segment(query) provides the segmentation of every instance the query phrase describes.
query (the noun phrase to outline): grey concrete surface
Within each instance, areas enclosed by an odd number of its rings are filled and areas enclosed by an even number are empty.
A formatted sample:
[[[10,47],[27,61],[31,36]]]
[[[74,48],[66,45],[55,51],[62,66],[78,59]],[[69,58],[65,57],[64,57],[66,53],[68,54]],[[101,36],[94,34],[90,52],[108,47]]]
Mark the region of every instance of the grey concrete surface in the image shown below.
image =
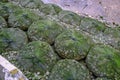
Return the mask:
[[[81,15],[86,15],[94,18],[97,19],[107,22],[107,23],[112,25],[113,27],[118,24],[120,25],[120,0],[42,0],[46,3],[53,3],[58,5],[64,9],[66,10],[70,10],[77,13]]]

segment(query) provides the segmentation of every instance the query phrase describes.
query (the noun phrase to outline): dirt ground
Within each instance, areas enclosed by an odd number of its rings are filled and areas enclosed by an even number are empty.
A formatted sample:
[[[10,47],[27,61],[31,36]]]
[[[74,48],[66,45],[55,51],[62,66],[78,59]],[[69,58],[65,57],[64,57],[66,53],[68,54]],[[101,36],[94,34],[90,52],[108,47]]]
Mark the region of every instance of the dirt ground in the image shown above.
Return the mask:
[[[114,27],[113,25],[116,24],[116,25],[119,24],[120,26],[120,0],[42,0],[46,3],[52,3],[56,4],[60,6],[64,9],[66,10],[70,10],[75,12],[81,15],[85,15],[101,20],[106,22],[110,24]]]

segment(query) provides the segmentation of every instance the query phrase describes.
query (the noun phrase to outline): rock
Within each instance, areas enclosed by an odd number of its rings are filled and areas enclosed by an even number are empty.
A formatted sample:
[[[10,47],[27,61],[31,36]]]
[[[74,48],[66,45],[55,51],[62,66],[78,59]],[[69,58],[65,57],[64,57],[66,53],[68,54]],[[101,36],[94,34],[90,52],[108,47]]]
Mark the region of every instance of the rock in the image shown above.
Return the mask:
[[[57,60],[57,56],[54,52],[52,48],[48,43],[40,41],[35,41],[28,43],[24,48],[20,50],[18,57],[18,62],[21,66],[23,68],[26,70],[33,72],[40,72],[40,75],[43,75],[47,72],[49,72],[56,62]]]
[[[94,80],[111,80],[113,79],[103,78],[97,78]]]
[[[20,13],[22,11],[20,7],[11,3],[0,3],[0,16],[5,17],[3,18],[8,19],[9,15],[13,13]]]
[[[61,21],[67,23],[67,24],[76,25],[80,25],[80,20],[81,22],[82,17],[75,13],[70,11],[65,10],[61,10],[63,11],[59,12],[58,16]]]
[[[116,27],[114,28],[108,28],[104,31],[104,35],[110,36],[112,41],[109,41],[108,40],[108,44],[117,49],[120,50],[120,33],[119,35],[120,31],[120,27]],[[112,40],[112,39],[113,39],[114,40]]]
[[[17,28],[3,28],[1,29],[0,30],[0,53],[5,51],[14,50],[18,50],[24,46],[26,43],[27,45],[28,40],[26,35],[25,32],[24,32],[21,30]]]
[[[95,35],[101,32],[104,32],[105,28],[106,30],[106,25],[103,23],[94,19],[90,18],[87,17],[87,18],[82,19],[80,25],[79,29],[80,27],[80,29],[85,31],[93,35]]]
[[[90,39],[86,37],[88,36],[85,36],[81,33],[79,31],[73,30],[68,30],[64,32],[57,37],[55,41],[55,49],[59,55],[63,58],[71,59],[80,60],[86,57],[87,54],[92,45],[92,44],[89,43],[93,43],[89,40]]]
[[[20,0],[18,1],[21,6],[27,8],[36,9],[40,7],[44,4],[41,0]]]
[[[120,37],[120,33],[119,35],[120,31],[120,27],[116,27],[112,28],[113,27],[107,27],[105,31],[104,30],[104,34],[111,36],[115,38],[116,38]]]
[[[40,7],[39,10],[45,14],[48,15],[56,15],[61,11],[63,10],[58,6],[54,4],[48,3],[50,4],[45,4]]]
[[[47,42],[50,44],[54,43],[55,38],[61,33],[62,33],[64,29],[60,24],[55,21],[49,20],[40,20],[32,24],[28,30],[28,34],[29,38],[33,41],[39,40]]]
[[[7,24],[4,18],[0,16],[0,30],[2,28],[6,28],[7,26]]]
[[[0,16],[5,17],[3,18],[7,18],[9,16],[9,12],[8,9],[9,11],[8,7],[5,6],[5,3],[0,3]]]
[[[115,79],[118,80],[120,79],[120,52],[115,49],[110,47],[106,45],[100,44],[102,45],[96,45],[90,50],[88,55],[87,56],[86,61],[87,65],[91,72],[92,70],[93,74],[99,77],[103,77],[110,78],[113,80]]]
[[[19,28],[23,30],[27,30],[31,24],[35,21],[39,20],[41,17],[40,18],[37,14],[33,13],[27,9],[24,9],[22,13],[17,14],[15,13],[16,14],[11,14],[8,19],[8,22],[11,27],[14,27]]]
[[[53,68],[51,72],[48,80],[91,80],[90,77],[88,69],[82,64],[77,62],[78,61],[73,60],[66,59],[62,60],[61,60],[57,62],[57,63]]]
[[[8,2],[8,0],[1,0],[0,2]]]

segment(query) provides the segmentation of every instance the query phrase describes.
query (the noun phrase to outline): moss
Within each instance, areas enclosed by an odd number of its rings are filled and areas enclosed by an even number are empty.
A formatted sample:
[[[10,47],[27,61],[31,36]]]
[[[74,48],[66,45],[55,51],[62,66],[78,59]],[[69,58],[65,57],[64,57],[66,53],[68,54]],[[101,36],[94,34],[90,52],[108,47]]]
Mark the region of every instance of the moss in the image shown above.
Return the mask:
[[[55,11],[57,14],[61,11],[63,10],[58,6],[54,4],[49,4],[53,6]]]
[[[87,57],[86,62],[89,69],[97,76],[101,77],[105,77],[113,79],[115,79],[116,74],[118,78],[120,76],[119,72],[120,74],[120,61],[119,63],[120,59],[120,54],[119,54],[120,52],[115,49],[110,47],[106,45],[95,45],[97,46],[93,46],[95,47],[91,49]]]
[[[61,60],[57,62],[57,63],[53,68],[48,80],[90,80],[90,77],[88,69],[83,65],[82,64],[77,62],[78,61],[73,60],[66,59],[62,60]]]
[[[39,10],[45,14],[48,15],[57,15],[62,9],[58,6],[54,4],[50,4],[49,2],[49,4],[45,4],[40,7]]]
[[[34,9],[35,7],[35,9],[41,7],[44,3],[43,4],[42,0],[19,0],[19,2],[22,7]]]
[[[114,79],[102,78],[97,78],[94,80],[112,80]]]
[[[54,43],[55,38],[61,33],[64,29],[60,24],[54,21],[48,20],[42,20],[38,21],[32,24],[28,30],[28,34],[29,38],[33,41],[35,40],[39,40],[47,42],[51,44]]]
[[[59,12],[58,16],[61,21],[64,22],[68,24],[75,25],[79,25],[81,21],[82,17],[75,13],[70,11],[65,10],[61,10],[63,11]]]
[[[118,27],[114,27],[116,28],[107,28],[104,33],[104,35],[105,35],[109,36],[113,39],[115,40],[108,44],[115,48],[119,50],[120,48],[120,33],[119,35],[120,31],[120,28]]]
[[[8,2],[8,0],[1,0],[1,2]]]
[[[11,3],[0,3],[0,16],[4,17],[6,20],[10,14],[13,13],[18,13],[22,12],[21,8],[20,7],[15,5]]]
[[[120,37],[120,33],[119,35],[120,31],[120,28],[119,27],[111,28],[113,27],[109,27],[105,29],[107,30],[104,31],[104,34],[109,35],[115,38],[116,38]]]
[[[12,50],[19,50],[22,46],[26,44],[28,40],[27,41],[27,37],[26,34],[22,31],[16,28],[2,28],[0,32],[0,48],[1,48],[0,52]]]
[[[25,46],[22,50],[20,50],[18,57],[18,61],[22,67],[26,70],[33,72],[40,72],[40,75],[44,75],[47,71],[50,71],[53,66],[56,62],[57,60],[57,56],[54,52],[52,48],[48,43],[40,41],[34,41],[32,42],[31,42]]]
[[[0,53],[4,52],[6,47],[8,46],[7,41],[9,39],[9,35],[8,34],[3,32],[1,28],[0,31]]]
[[[16,13],[10,15],[8,19],[8,22],[11,27],[14,27],[19,28],[23,30],[27,30],[29,27],[33,22],[38,20],[42,18],[36,14],[31,12],[31,11],[27,9],[23,9],[23,12],[18,14]]]
[[[85,36],[81,33],[77,31],[73,30],[68,30],[64,32],[57,37],[55,41],[55,48],[57,52],[61,57],[70,59],[74,59],[79,60],[84,58],[87,54],[89,50],[92,45],[90,43],[90,39],[86,36]]]
[[[0,16],[5,17],[3,18],[7,18],[9,14],[7,13],[9,13],[8,10],[9,10],[8,7],[5,6],[5,3],[0,3]]]
[[[103,23],[97,20],[90,18],[85,18],[81,20],[80,27],[79,28],[83,30],[88,32],[89,33],[95,35],[93,34],[97,34],[101,32],[104,32],[106,28],[106,25]]]
[[[2,28],[6,28],[7,26],[7,24],[4,18],[0,16],[0,30]]]

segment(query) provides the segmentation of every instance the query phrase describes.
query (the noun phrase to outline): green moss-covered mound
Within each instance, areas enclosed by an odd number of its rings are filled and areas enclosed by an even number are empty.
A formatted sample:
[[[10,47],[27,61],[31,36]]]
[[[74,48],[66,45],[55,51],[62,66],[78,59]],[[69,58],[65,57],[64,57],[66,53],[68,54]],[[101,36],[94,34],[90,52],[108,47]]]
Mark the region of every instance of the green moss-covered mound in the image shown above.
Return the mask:
[[[52,44],[57,36],[61,33],[62,33],[62,32],[64,29],[60,24],[54,21],[48,20],[42,20],[38,21],[32,24],[28,30],[28,34],[29,38],[33,41],[35,40],[39,40],[47,42],[51,44]]]
[[[84,18],[83,20],[82,18],[80,25],[80,29],[81,29],[88,32],[89,33],[95,35],[93,34],[97,34],[101,32],[105,32],[104,31],[106,28],[105,24],[101,22],[100,22],[97,20],[90,18]]]
[[[42,1],[43,0],[19,0],[19,3],[22,7],[34,9],[35,8],[36,9],[40,7],[44,4]]]
[[[33,72],[40,72],[41,75],[44,75],[46,72],[51,70],[51,69],[54,65],[57,59],[57,56],[54,52],[52,48],[48,43],[40,41],[34,41],[32,42],[31,42],[25,46],[22,50],[20,50],[18,57],[18,61],[21,66],[26,70]]]
[[[23,12],[21,13],[15,13],[10,15],[8,19],[8,22],[11,27],[15,27],[19,28],[23,30],[27,30],[31,24],[35,21],[39,20],[41,17],[36,14],[31,12],[31,11],[27,9],[23,9]]]
[[[6,28],[7,26],[7,24],[4,18],[0,16],[0,30],[2,28]]]
[[[28,41],[27,37],[25,33],[26,32],[24,32],[21,30],[17,28],[4,28],[0,29],[0,52],[8,51],[13,50],[18,50],[24,46]]]
[[[45,4],[40,7],[39,10],[45,14],[46,15],[56,15],[61,11],[63,10],[58,6],[54,4],[52,4],[48,3],[50,4]]]
[[[94,80],[112,80],[114,79],[102,78],[97,78]]]
[[[80,24],[82,17],[75,13],[70,11],[62,10],[63,11],[59,12],[58,16],[61,21],[67,23],[67,24],[76,25],[80,25]]]
[[[1,0],[0,2],[8,2],[8,0]]]
[[[43,3],[44,0],[0,0],[0,55],[1,55],[7,59],[22,71],[29,80],[120,80],[120,29],[119,25],[115,24],[115,25],[119,27],[113,27],[113,28],[106,26],[106,24],[99,21],[98,20],[87,17],[80,16],[76,13],[70,11],[64,10],[63,10],[58,6],[54,4],[50,3],[46,4]]]
[[[91,44],[89,42],[89,38],[88,38],[79,32],[74,30],[68,30],[64,32],[57,37],[55,41],[55,48],[58,54],[63,58],[74,59],[79,60],[84,58],[87,54],[91,46]]]
[[[109,40],[108,44],[119,50],[120,50],[120,27],[117,27],[113,28],[108,28],[104,31],[104,35],[110,36],[112,38],[110,39],[114,39],[110,42]]]
[[[90,77],[88,69],[82,64],[77,62],[78,61],[66,59],[65,60],[61,60],[57,62],[57,64],[53,67],[52,71],[48,80],[91,80]]]
[[[21,8],[18,6],[14,4],[10,3],[0,3],[0,16],[4,17],[6,20],[8,18],[10,14],[14,13],[18,13],[22,12]]]
[[[86,62],[88,67],[94,74],[95,75],[100,77],[104,77],[111,78],[112,80],[116,78],[116,80],[119,80],[120,78],[120,52],[116,50],[115,49],[110,47],[106,45],[97,45],[93,47],[90,51],[87,57]]]

